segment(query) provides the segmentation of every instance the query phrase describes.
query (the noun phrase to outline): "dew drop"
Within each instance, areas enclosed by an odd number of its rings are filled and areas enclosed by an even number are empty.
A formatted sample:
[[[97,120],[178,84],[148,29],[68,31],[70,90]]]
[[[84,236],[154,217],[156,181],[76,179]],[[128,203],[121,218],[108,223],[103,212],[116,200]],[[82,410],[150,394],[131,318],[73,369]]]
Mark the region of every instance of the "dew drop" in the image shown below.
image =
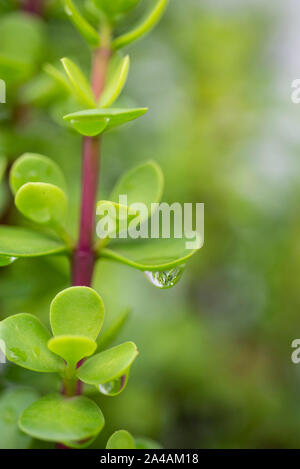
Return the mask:
[[[176,285],[180,279],[183,273],[185,266],[181,264],[181,266],[176,267],[166,271],[158,271],[154,272],[150,271],[145,271],[144,273],[146,277],[155,287],[163,289],[167,289],[172,287]]]
[[[103,384],[99,384],[99,391],[103,394],[109,396],[113,396],[120,393],[123,389],[125,386],[127,382],[127,375],[122,375],[122,376],[116,379]]]

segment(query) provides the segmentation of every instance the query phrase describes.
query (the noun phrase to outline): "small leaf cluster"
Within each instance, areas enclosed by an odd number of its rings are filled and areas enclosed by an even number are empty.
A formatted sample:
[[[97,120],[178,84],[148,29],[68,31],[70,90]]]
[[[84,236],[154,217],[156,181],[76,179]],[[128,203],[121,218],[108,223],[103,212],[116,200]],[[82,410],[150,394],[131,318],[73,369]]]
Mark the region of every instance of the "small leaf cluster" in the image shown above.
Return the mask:
[[[83,396],[72,397],[78,381],[94,386],[105,395],[113,396],[119,394],[126,386],[130,368],[137,355],[137,349],[134,343],[127,342],[95,354],[97,347],[97,338],[101,330],[104,318],[104,306],[101,297],[90,287],[71,287],[57,294],[50,305],[50,322],[53,336],[34,315],[24,313],[9,317],[0,323],[0,336],[6,347],[5,352],[8,360],[24,368],[40,373],[58,373],[62,378],[64,385],[64,395],[50,394],[32,402],[21,414],[18,422],[21,430],[31,436],[42,440],[63,442],[69,446],[81,446],[81,440],[91,441],[104,427],[104,418],[102,412],[94,402]],[[83,358],[87,358],[81,366],[76,367]]]
[[[130,60],[128,55],[124,55],[118,50],[144,36],[158,21],[166,8],[167,0],[159,0],[141,22],[131,31],[120,37],[113,38],[113,32],[117,22],[140,2],[136,0],[117,0],[113,2],[106,0],[92,0],[91,5],[96,16],[97,30],[91,25],[79,11],[72,0],[64,0],[65,10],[74,25],[92,48],[102,47],[110,57],[106,83],[104,89],[97,100],[90,86],[90,81],[79,67],[69,58],[61,59],[65,74],[52,64],[45,65],[44,69],[63,89],[72,101],[71,107],[78,105],[81,109],[63,115],[65,122],[79,134],[92,137],[140,117],[147,112],[147,108],[141,108],[127,109],[115,107],[111,107],[119,97],[126,83],[129,70]],[[100,34],[97,32],[100,27]],[[68,107],[68,100],[65,107]]]
[[[0,225],[0,262],[2,266],[8,265],[19,258],[47,256],[57,254],[71,256],[74,248],[74,242],[67,230],[67,218],[68,202],[67,187],[64,176],[59,166],[48,157],[37,154],[23,154],[13,165],[10,172],[10,186],[15,198],[15,204],[20,213],[37,227],[16,227]],[[150,161],[133,168],[121,177],[112,190],[109,200],[100,200],[97,205],[97,212],[102,214],[99,218],[100,222],[104,214],[110,213],[109,207],[113,205],[117,219],[111,221],[123,223],[123,217],[124,211],[128,214],[126,224],[123,228],[126,232],[131,228],[146,222],[148,217],[152,215],[151,206],[160,202],[163,190],[163,176],[160,168],[154,161]],[[186,250],[186,238],[157,238],[114,241],[113,237],[109,236],[96,242],[94,246],[95,254],[99,260],[103,258],[122,263],[142,271],[162,271],[174,268],[185,263],[197,250]],[[136,201],[143,204],[147,209],[146,213],[131,208]],[[127,197],[128,206],[119,204],[119,195]]]

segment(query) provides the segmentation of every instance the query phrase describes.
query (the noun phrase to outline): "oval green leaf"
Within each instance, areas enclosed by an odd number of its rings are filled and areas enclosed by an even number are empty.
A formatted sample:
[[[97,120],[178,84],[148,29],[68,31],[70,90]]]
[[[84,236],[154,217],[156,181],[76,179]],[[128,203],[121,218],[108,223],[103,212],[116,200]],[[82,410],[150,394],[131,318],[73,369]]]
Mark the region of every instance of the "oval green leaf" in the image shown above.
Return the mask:
[[[0,396],[0,432],[1,436],[0,441],[0,449],[26,449],[31,445],[32,438],[20,431],[18,424],[19,417],[25,409],[35,401],[37,400],[38,396],[35,391],[27,388],[16,388],[14,389],[10,389],[4,392]]]
[[[58,165],[49,158],[45,156],[37,154],[26,153],[16,160],[13,165],[10,172],[10,186],[13,193],[16,194],[19,189],[25,184],[31,182],[41,182],[55,185],[65,191],[66,186],[65,179],[63,174]]]
[[[64,221],[66,213],[67,201],[65,193],[58,187],[52,184],[42,183],[25,183],[18,191],[15,198],[15,203],[19,211],[30,220],[40,224],[51,226],[54,225],[61,225]]]
[[[179,265],[183,264],[191,257],[202,247],[202,243],[198,237],[195,239],[199,240],[198,245],[195,249],[187,249],[187,245],[192,239],[182,238],[158,239],[150,239],[144,240],[140,239],[126,242],[120,240],[112,244],[110,249],[106,248],[101,250],[101,256],[117,261],[143,271],[160,271],[170,269]]]
[[[65,366],[63,360],[49,350],[47,345],[50,338],[50,334],[36,317],[30,314],[22,313],[7,318],[0,322],[0,339],[4,342],[5,348],[5,353],[8,360],[22,367],[39,372],[59,372],[63,371]]]
[[[116,379],[127,373],[129,368],[135,359],[138,353],[136,346],[133,342],[127,342],[125,343],[102,352],[88,359],[78,370],[78,376],[84,383],[96,385],[107,383]]]
[[[131,434],[127,431],[123,430],[119,430],[119,431],[114,432],[109,439],[106,446],[106,449],[136,449],[135,441]]]
[[[147,108],[129,109],[124,109],[111,108],[107,109],[92,109],[80,111],[66,115],[64,119],[80,133],[83,135],[94,136],[99,134],[104,131],[136,119],[143,115],[147,112]]]
[[[97,345],[93,340],[83,336],[66,335],[62,335],[51,338],[48,343],[48,347],[50,351],[58,355],[65,360],[70,368],[75,368],[78,362],[82,359],[90,356],[96,351]]]
[[[78,99],[93,109],[95,106],[95,102],[93,93],[89,83],[87,79],[83,73],[80,69],[74,62],[67,58],[63,58],[61,61],[68,77],[73,87],[75,93]]]
[[[24,258],[27,257],[38,257],[63,253],[67,251],[67,246],[60,240],[49,235],[25,228],[0,225],[0,256]]]
[[[75,6],[72,0],[64,0],[65,11],[68,16],[74,25],[87,42],[89,44],[94,47],[98,47],[100,44],[100,39],[99,35],[95,29],[88,23]]]
[[[58,394],[51,394],[40,399],[28,407],[22,414],[19,420],[19,426],[21,430],[35,438],[48,441],[62,442],[67,441],[74,442],[91,438],[99,433],[102,429],[104,425],[104,418],[102,412],[94,402],[84,396],[67,398]]]
[[[136,26],[130,31],[124,34],[117,38],[113,41],[113,45],[114,49],[119,49],[128,45],[145,35],[149,32],[154,28],[161,18],[168,4],[168,0],[156,0],[154,7],[150,10],[140,22],[137,26]]]
[[[162,196],[164,184],[164,178],[160,167],[153,161],[148,161],[132,169],[123,175],[117,183],[111,194],[110,199],[114,202],[119,202],[120,195],[124,196],[125,195],[127,199],[127,205],[130,209],[131,204],[140,203],[146,205],[150,218],[151,214],[151,204],[160,202]],[[144,217],[140,219],[143,221]]]
[[[102,300],[96,291],[88,287],[79,286],[77,287],[71,287],[60,292],[53,300],[50,307],[50,321],[52,330],[54,335],[78,335],[85,336],[93,340],[97,338],[104,320],[104,305]]]
[[[128,54],[123,58],[116,54],[113,58],[110,63],[108,74],[107,82],[99,101],[99,107],[108,107],[112,105],[117,99],[121,93],[126,83],[129,71],[130,59]]]

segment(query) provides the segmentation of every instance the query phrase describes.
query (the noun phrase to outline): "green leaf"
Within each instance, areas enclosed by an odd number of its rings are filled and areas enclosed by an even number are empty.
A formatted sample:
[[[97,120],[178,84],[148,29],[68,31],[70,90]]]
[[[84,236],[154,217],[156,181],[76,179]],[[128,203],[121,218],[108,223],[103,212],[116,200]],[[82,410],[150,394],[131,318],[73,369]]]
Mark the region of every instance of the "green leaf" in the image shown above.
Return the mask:
[[[161,199],[164,184],[163,175],[159,166],[154,161],[150,161],[132,169],[123,176],[116,185],[110,197],[112,201],[99,201],[97,205],[97,214],[102,223],[96,227],[99,238],[104,238],[108,236],[115,237],[120,233],[126,232],[129,226],[131,227],[136,226],[150,217],[152,213],[152,203],[158,203]]]
[[[81,117],[77,118],[76,116],[68,121],[74,129],[80,134],[84,136],[94,137],[101,134],[106,128],[110,119],[104,118],[100,118],[96,120],[94,119],[82,119]],[[68,120],[65,115],[63,119]]]
[[[0,255],[3,256],[23,258],[26,257],[38,257],[63,253],[67,251],[67,246],[60,240],[52,236],[32,230],[26,228],[5,226],[6,225],[0,225]]]
[[[50,158],[37,154],[26,153],[16,160],[11,169],[10,174],[10,186],[13,193],[16,194],[19,189],[25,184],[31,182],[41,182],[55,185],[65,191],[66,185],[65,180],[62,172],[56,163],[51,160]]]
[[[16,258],[14,257],[4,256],[0,255],[0,267],[8,266],[9,265],[13,263],[14,261],[15,263]]]
[[[50,306],[50,321],[52,330],[54,335],[78,335],[85,336],[93,340],[97,338],[103,323],[104,317],[104,305],[102,300],[96,291],[91,288],[82,286],[68,288],[57,294]]]
[[[65,366],[63,360],[48,350],[47,344],[50,338],[50,334],[36,317],[30,314],[22,313],[17,315],[11,316],[0,322],[0,339],[5,343],[5,352],[7,359],[20,366],[34,371],[43,372],[62,372]]]
[[[67,208],[67,201],[65,193],[58,187],[52,184],[42,183],[35,183],[31,182],[23,185],[18,191],[15,198],[15,203],[19,211],[30,220],[40,224],[51,226],[60,225],[64,222]]]
[[[65,442],[69,441],[74,442],[91,438],[98,434],[102,429],[104,425],[104,418],[102,412],[94,402],[84,396],[67,398],[58,394],[51,394],[40,399],[31,405],[24,411],[19,420],[19,425],[22,431],[36,438],[48,441]]]
[[[5,172],[7,165],[7,160],[4,156],[0,156],[0,183],[2,182]]]
[[[125,85],[128,76],[130,61],[129,54],[122,58],[117,53],[113,58],[110,63],[108,74],[107,83],[99,101],[99,107],[109,107],[114,103],[121,93]]]
[[[107,258],[117,261],[143,271],[161,271],[173,268],[184,263],[200,249],[201,245],[199,241],[199,247],[195,249],[187,249],[186,243],[192,241],[184,237],[183,238],[157,239],[150,239],[144,240],[140,239],[132,241],[123,241],[119,240],[111,244],[111,249],[105,248],[101,250],[101,256]]]
[[[104,131],[123,124],[138,118],[147,112],[147,108],[127,109],[108,108],[110,109],[92,109],[80,111],[66,115],[64,119],[68,122],[80,133],[87,136],[94,136],[99,134]]]
[[[136,449],[161,449],[163,448],[160,444],[153,440],[148,438],[136,438],[135,441],[136,445]]]
[[[132,204],[141,203],[147,207],[148,212],[148,216],[151,216],[151,204],[160,202],[162,196],[164,183],[163,173],[158,165],[153,161],[148,161],[132,169],[123,175],[114,188],[110,197],[113,202],[118,203],[120,195],[126,195],[127,199],[127,206],[130,208]],[[139,221],[143,221],[146,217],[141,216]]]
[[[87,79],[83,73],[77,65],[68,58],[62,58],[61,61],[64,67],[66,73],[68,77],[79,100],[87,105],[92,108],[95,108],[95,101],[93,93],[89,83]]]
[[[95,29],[88,23],[75,6],[72,0],[63,0],[65,7],[65,11],[74,25],[80,33],[90,45],[95,47],[99,47],[100,43],[100,39],[99,35]]]
[[[18,423],[18,419],[22,412],[38,398],[38,396],[35,391],[27,388],[16,388],[14,389],[10,389],[4,392],[0,396],[0,432],[1,436],[0,441],[0,449],[26,449],[30,446],[32,439],[19,430]]]
[[[111,382],[127,374],[130,367],[138,354],[136,346],[133,342],[128,342],[104,351],[95,355],[87,360],[78,370],[78,375],[79,379],[88,384],[99,385]]]
[[[114,432],[109,439],[106,446],[106,449],[136,449],[136,447],[134,439],[131,434],[127,431],[123,430],[119,430],[119,431]]]
[[[93,354],[97,348],[97,344],[92,340],[87,337],[82,336],[68,335],[61,335],[50,339],[48,343],[48,347],[50,351],[58,355],[64,359],[67,363],[70,368],[75,368],[77,364],[80,360]]]
[[[114,49],[118,49],[128,45],[140,38],[149,32],[154,28],[161,18],[168,4],[168,0],[156,0],[153,8],[146,15],[140,22],[137,26],[136,26],[130,31],[124,34],[117,38],[113,41],[113,45]]]
[[[128,318],[129,314],[129,309],[127,309],[122,311],[117,314],[113,315],[111,313],[107,315],[104,323],[103,330],[100,335],[97,341],[99,348],[103,350],[109,346],[116,338],[122,329],[126,322]]]
[[[129,12],[129,11],[135,7],[136,7],[140,0],[93,0],[94,4],[109,17],[112,17]]]

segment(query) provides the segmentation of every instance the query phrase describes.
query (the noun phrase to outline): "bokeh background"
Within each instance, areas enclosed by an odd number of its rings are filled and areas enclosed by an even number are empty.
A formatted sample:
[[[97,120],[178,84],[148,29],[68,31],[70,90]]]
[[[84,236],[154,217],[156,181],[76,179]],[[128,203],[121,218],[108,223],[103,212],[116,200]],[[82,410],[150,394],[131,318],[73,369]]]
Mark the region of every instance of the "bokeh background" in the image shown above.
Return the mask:
[[[145,39],[130,48],[132,66],[123,104],[149,106],[150,110],[146,117],[106,136],[103,151],[100,194],[106,195],[122,172],[142,161],[155,158],[165,173],[164,201],[205,202],[205,245],[189,263],[182,279],[173,289],[162,291],[152,286],[141,273],[128,267],[102,261],[97,268],[94,286],[104,297],[109,316],[129,307],[130,315],[119,340],[135,340],[141,353],[132,370],[129,385],[121,395],[113,399],[95,395],[106,417],[106,428],[93,446],[100,449],[113,430],[125,428],[137,436],[146,436],[158,441],[166,448],[300,448],[300,367],[291,363],[291,340],[300,337],[300,234],[299,197],[300,107],[291,102],[291,82],[300,76],[300,6],[297,0],[265,2],[261,0],[171,0],[167,13],[157,29]],[[59,124],[64,104],[40,72],[45,62],[55,63],[60,57],[69,56],[88,70],[90,55],[83,41],[68,23],[57,1],[49,1],[47,13],[39,26],[41,31],[34,58],[34,72],[8,85],[7,105],[0,105],[0,152],[11,160],[26,151],[43,153],[57,161],[65,171],[69,184],[71,208],[69,225],[76,231],[78,216],[81,139]],[[47,321],[50,301],[59,290],[69,285],[69,269],[59,258],[45,260],[21,261],[0,270],[0,318],[20,312],[30,312]],[[36,387],[41,394],[58,389],[56,377],[38,375],[10,366],[1,367],[0,388],[21,383]],[[20,221],[12,206],[5,182],[1,186],[1,222],[14,224]],[[1,51],[1,22],[19,8],[16,0],[2,0],[0,10],[0,55]],[[22,35],[14,38],[22,44]]]

